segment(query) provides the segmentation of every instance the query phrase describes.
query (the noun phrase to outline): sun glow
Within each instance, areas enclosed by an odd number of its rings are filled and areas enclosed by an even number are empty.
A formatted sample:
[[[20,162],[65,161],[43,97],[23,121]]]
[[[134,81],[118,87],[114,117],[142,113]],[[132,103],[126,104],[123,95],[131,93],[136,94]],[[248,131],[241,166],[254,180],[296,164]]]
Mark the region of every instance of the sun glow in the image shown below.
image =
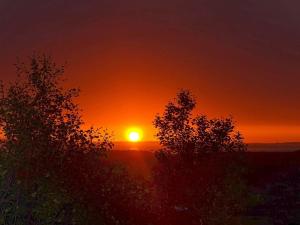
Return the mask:
[[[135,142],[139,140],[140,138],[140,137],[139,133],[135,132],[131,132],[129,135],[129,140]]]
[[[137,128],[131,128],[127,130],[126,133],[126,137],[128,141],[133,142],[137,142],[141,141],[143,134],[142,130]]]

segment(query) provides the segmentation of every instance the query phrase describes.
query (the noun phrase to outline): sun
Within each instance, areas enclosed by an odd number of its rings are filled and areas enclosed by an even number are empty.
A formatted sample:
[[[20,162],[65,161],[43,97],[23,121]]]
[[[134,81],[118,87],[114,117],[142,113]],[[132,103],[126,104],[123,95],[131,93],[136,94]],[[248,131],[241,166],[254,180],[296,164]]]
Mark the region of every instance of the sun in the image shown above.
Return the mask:
[[[129,133],[129,137],[128,137],[130,141],[135,142],[139,141],[140,140],[140,136],[138,132],[133,131]]]
[[[126,138],[129,140],[127,141],[133,142],[137,142],[141,141],[143,134],[142,130],[137,128],[132,128],[128,129],[126,133]]]

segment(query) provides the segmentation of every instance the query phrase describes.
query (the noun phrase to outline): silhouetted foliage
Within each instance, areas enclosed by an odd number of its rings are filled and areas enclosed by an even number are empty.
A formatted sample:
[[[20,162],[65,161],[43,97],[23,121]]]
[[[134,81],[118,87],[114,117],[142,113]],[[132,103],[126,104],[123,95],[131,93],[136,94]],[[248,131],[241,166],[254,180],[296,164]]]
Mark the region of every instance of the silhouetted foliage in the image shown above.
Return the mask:
[[[62,75],[64,71],[63,67],[58,67],[52,62],[51,58],[44,56],[32,57],[28,69],[24,63],[17,66],[18,75],[20,79],[14,83],[5,91],[2,85],[1,91],[0,106],[0,118],[1,124],[6,140],[4,147],[9,153],[14,154],[16,159],[20,157],[22,161],[35,164],[38,163],[42,166],[51,163],[56,162],[57,157],[63,157],[77,152],[89,154],[97,154],[99,157],[113,146],[107,133],[101,133],[99,129],[95,129],[91,128],[86,130],[82,129],[83,122],[77,105],[73,102],[73,98],[78,96],[80,90],[74,89],[64,90],[59,84]]]
[[[178,222],[192,224],[239,224],[235,217],[244,210],[246,206],[246,186],[242,178],[243,170],[239,159],[241,154],[247,149],[239,132],[235,132],[233,122],[231,118],[219,119],[209,119],[204,115],[192,117],[192,112],[196,105],[196,103],[189,91],[184,90],[178,93],[176,100],[167,104],[165,111],[163,115],[157,115],[154,121],[154,125],[158,130],[157,136],[161,144],[164,148],[156,153],[159,164],[154,171],[154,179],[162,206],[163,211],[161,217],[166,223],[179,224]]]
[[[147,198],[143,182],[133,179],[123,168],[111,164],[102,156],[113,147],[110,136],[107,132],[92,128],[84,130],[82,127],[84,123],[81,117],[79,107],[72,100],[79,95],[79,89],[71,89],[65,90],[61,85],[64,68],[56,66],[50,57],[37,55],[30,58],[30,64],[17,64],[18,80],[5,89],[1,84],[0,93],[0,118],[1,128],[5,137],[1,146],[0,177],[0,224],[119,224],[135,224],[144,216],[147,206],[145,202]]]
[[[0,83],[0,125],[3,136],[0,144],[0,224],[55,225],[87,224],[120,225],[154,224],[165,225],[193,224],[198,225],[233,225],[248,224],[248,217],[244,217],[267,207],[266,214],[274,213],[272,206],[278,201],[273,199],[273,192],[277,193],[281,184],[271,186],[265,202],[260,202],[260,196],[251,194],[244,178],[245,171],[243,153],[247,150],[241,134],[235,130],[232,118],[208,119],[206,115],[192,116],[196,102],[188,90],[179,92],[175,101],[168,103],[163,115],[157,115],[153,123],[158,130],[157,136],[163,148],[156,152],[157,163],[153,171],[153,181],[131,176],[124,167],[112,163],[106,156],[113,146],[109,133],[105,130],[93,128],[83,129],[84,123],[81,117],[81,112],[74,100],[79,94],[79,89],[65,89],[62,85],[64,68],[56,66],[51,58],[37,55],[30,58],[30,64],[17,64],[18,79],[6,88]],[[282,199],[292,202],[293,195],[283,194]],[[280,221],[291,222],[298,221],[298,217],[294,216]],[[259,201],[261,209],[254,207]],[[291,215],[283,210],[281,215]],[[296,208],[298,202],[289,205]],[[295,184],[295,191],[299,188]],[[287,185],[285,191],[289,190]]]
[[[166,147],[166,150],[171,154],[178,154],[183,156],[187,156],[191,154],[194,156],[202,153],[221,152],[236,152],[245,150],[245,146],[243,142],[243,139],[240,133],[234,131],[234,125],[231,118],[219,119],[209,119],[204,115],[197,116],[193,119],[192,112],[196,105],[196,103],[189,91],[184,90],[178,93],[177,98],[175,102],[169,102],[166,107],[164,114],[162,116],[157,115],[154,121],[154,125],[158,130],[157,136],[161,144]]]

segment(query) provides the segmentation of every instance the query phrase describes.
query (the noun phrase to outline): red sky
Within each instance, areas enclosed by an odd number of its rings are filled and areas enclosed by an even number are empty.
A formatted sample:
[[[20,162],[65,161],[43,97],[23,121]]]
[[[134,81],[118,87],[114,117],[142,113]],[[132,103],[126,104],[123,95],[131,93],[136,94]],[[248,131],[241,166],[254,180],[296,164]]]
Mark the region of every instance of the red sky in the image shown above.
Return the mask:
[[[168,100],[172,99],[180,88],[189,88],[198,100],[198,112],[205,113],[212,117],[232,115],[248,142],[271,142],[300,141],[300,4],[298,0],[243,0],[192,0],[188,1],[170,0],[109,0],[95,1],[63,0],[43,1],[34,0],[20,1],[0,0],[0,79],[7,81],[15,78],[14,64],[18,56],[22,59],[36,51],[50,54],[60,63],[67,61],[66,77],[70,86],[80,86],[82,93],[79,100],[87,124],[106,127],[114,131],[116,140],[122,140],[126,127],[137,126],[145,130],[144,140],[153,140],[154,131],[151,124],[155,114],[162,111]]]

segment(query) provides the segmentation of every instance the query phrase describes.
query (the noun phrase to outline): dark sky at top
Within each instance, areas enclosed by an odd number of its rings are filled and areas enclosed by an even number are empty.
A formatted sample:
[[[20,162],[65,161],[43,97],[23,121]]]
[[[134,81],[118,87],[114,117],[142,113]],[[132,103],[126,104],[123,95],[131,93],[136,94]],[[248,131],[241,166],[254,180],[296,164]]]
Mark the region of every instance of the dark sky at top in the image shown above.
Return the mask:
[[[145,129],[145,139],[152,139],[153,131],[150,124],[156,112],[161,112],[167,101],[173,97],[179,88],[189,88],[197,96],[199,112],[204,112],[211,116],[222,116],[233,115],[248,141],[287,141],[300,140],[300,1],[296,0],[167,0],[89,0],[53,0],[49,1],[33,0],[0,0],[0,78],[6,81],[14,79],[15,73],[13,65],[18,57],[23,59],[35,52],[49,53],[60,63],[67,61],[67,77],[69,85],[82,87],[80,103],[84,111],[84,115],[89,124],[102,125],[116,131],[116,139],[122,139],[122,132],[127,126],[136,125]]]

